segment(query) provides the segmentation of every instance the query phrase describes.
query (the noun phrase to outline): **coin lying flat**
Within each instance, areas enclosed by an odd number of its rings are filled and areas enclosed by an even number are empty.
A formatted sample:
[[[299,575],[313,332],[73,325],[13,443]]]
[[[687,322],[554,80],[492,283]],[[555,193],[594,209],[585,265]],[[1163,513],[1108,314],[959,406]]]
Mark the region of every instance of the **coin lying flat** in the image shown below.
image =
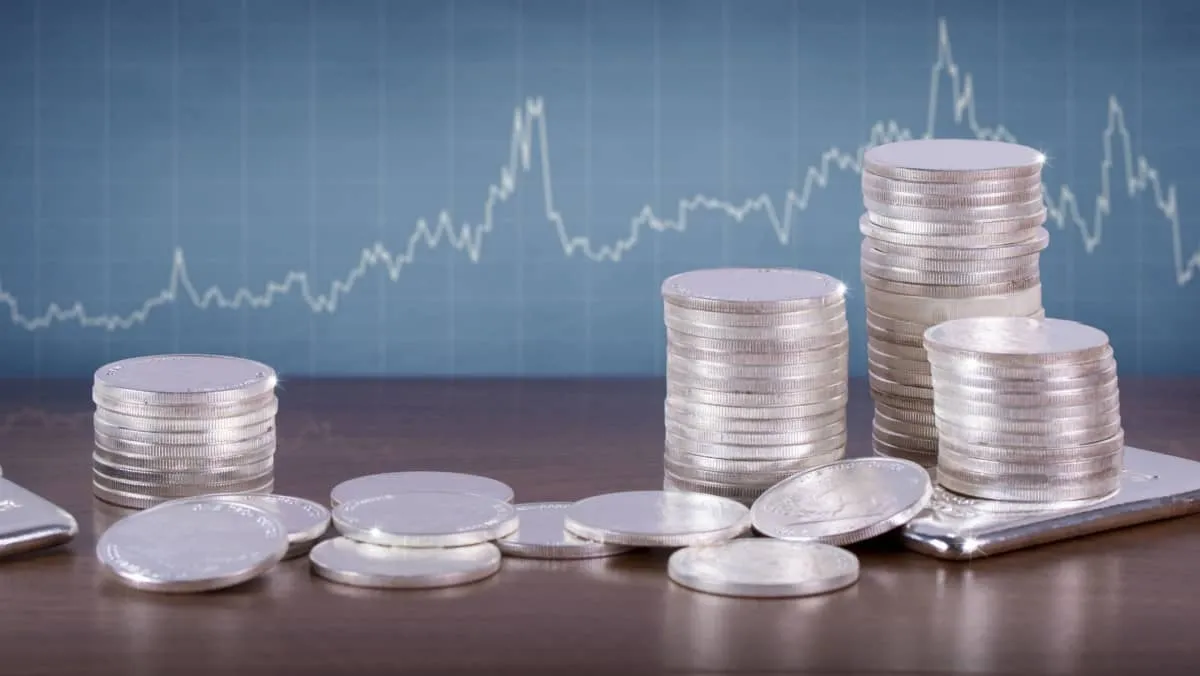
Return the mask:
[[[864,171],[872,175],[900,181],[943,183],[969,183],[977,181],[1017,180],[1038,174],[1045,162],[1044,155],[1034,149],[1021,145],[1003,142],[971,139],[914,139],[877,146],[868,150],[863,157]]]
[[[629,491],[601,495],[578,501],[568,509],[564,524],[565,530],[578,537],[603,543],[642,547],[679,547],[720,542],[738,537],[750,529],[750,516],[748,508],[732,499],[699,493],[656,491]]]
[[[147,591],[184,593],[216,590],[244,583],[266,572],[282,559],[288,548],[288,530],[277,517],[256,506],[222,500],[198,500],[165,504],[124,518],[103,533],[97,545],[97,558],[124,585]]]
[[[1098,329],[1074,321],[1051,318],[1039,319],[1015,317],[980,317],[951,320],[928,329],[925,334],[925,346],[927,351],[990,362],[1008,361],[1029,365],[1091,361],[1101,357],[1109,351],[1108,335]]]
[[[294,558],[307,552],[317,540],[321,538],[329,528],[331,517],[330,511],[321,504],[303,498],[267,493],[236,493],[234,494],[219,494],[183,499],[193,501],[226,500],[249,504],[260,508],[276,516],[287,530],[289,546],[285,559]]]
[[[831,463],[793,476],[768,489],[753,505],[752,516],[755,529],[766,536],[783,540],[817,542],[840,545],[850,544],[877,536],[907,523],[927,505],[932,494],[932,485],[928,471],[916,463],[898,458],[854,458]]]
[[[763,598],[797,597],[828,593],[854,584],[859,578],[859,561],[853,553],[837,547],[818,543],[749,538],[733,540],[715,545],[687,547],[672,554],[668,561],[668,575],[671,580],[687,588],[716,595]]]
[[[499,481],[486,477],[453,472],[427,471],[408,471],[369,475],[348,480],[336,485],[331,492],[331,505],[335,507],[340,503],[374,497],[416,491],[437,491],[478,494],[506,502],[511,502],[514,496],[513,488]]]
[[[502,554],[527,558],[552,559],[579,559],[611,556],[632,551],[633,547],[609,544],[579,538],[567,532],[564,525],[566,514],[573,502],[542,502],[516,505],[519,524],[516,531],[495,541]]]
[[[432,491],[416,491],[391,495],[377,496],[338,504],[332,512],[332,524],[343,535],[356,541],[379,545],[409,547],[456,547],[492,541],[510,534],[518,528],[518,517],[512,505],[493,498],[475,494]]]
[[[273,369],[256,361],[218,355],[192,354],[172,354],[137,357],[116,362],[102,367],[96,371],[94,378],[95,395],[127,402],[148,405],[193,404],[220,404],[263,395],[276,387],[277,375]]]
[[[814,271],[780,268],[722,268],[690,271],[669,277],[663,282],[661,291],[665,302],[678,307],[711,312],[787,312],[818,308],[824,305],[842,302],[846,286],[834,278]]]
[[[317,576],[333,582],[357,587],[397,589],[429,589],[467,584],[482,580],[495,574],[501,567],[501,553],[494,544],[486,543],[447,548],[415,548],[382,546],[358,542],[344,537],[336,537],[317,544],[309,554],[312,572]]]

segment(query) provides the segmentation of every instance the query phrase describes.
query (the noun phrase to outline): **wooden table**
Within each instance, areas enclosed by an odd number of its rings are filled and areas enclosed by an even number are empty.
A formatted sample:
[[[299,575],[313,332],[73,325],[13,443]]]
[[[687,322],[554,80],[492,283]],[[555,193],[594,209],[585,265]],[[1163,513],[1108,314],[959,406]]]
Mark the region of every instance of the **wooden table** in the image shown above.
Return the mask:
[[[476,585],[431,592],[368,591],[333,585],[310,576],[305,559],[288,562],[260,581],[218,594],[170,597],[126,590],[99,574],[93,553],[96,518],[90,486],[91,407],[88,382],[0,383],[0,458],[5,476],[63,506],[78,517],[82,531],[72,545],[0,564],[0,674],[342,674],[466,671],[485,673],[670,672],[904,673],[1200,673],[1200,516],[1151,524],[969,563],[942,562],[904,551],[888,540],[857,547],[864,571],[857,586],[826,596],[778,602],[729,599],[685,591],[667,580],[663,555],[640,554],[608,560],[559,564],[508,559],[499,575]],[[282,388],[276,491],[326,501],[331,487],[343,479],[386,470],[439,469],[487,474],[513,485],[520,501],[571,500],[609,490],[660,488],[662,381],[520,382],[290,381]],[[1121,381],[1129,444],[1200,460],[1200,380]],[[851,406],[851,455],[867,453],[871,412],[864,382],[855,382]]]

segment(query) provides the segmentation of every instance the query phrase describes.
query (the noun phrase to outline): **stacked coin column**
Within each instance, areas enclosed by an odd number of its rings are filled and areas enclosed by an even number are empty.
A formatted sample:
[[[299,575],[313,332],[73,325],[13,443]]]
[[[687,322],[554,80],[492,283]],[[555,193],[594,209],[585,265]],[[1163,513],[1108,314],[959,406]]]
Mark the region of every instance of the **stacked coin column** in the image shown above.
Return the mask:
[[[934,422],[931,374],[922,340],[925,329],[948,319],[981,316],[1043,317],[1038,255],[1048,245],[1041,181],[1042,154],[1025,146],[981,140],[926,139],[894,143],[870,149],[864,156],[862,178],[863,201],[867,211],[861,219],[861,274],[865,289],[869,381],[875,408],[873,443],[876,454],[906,458],[928,467],[936,464],[938,444]]]
[[[123,360],[100,368],[95,374],[93,391],[94,415],[93,487],[96,498],[121,507],[143,509],[172,499],[217,493],[259,493],[272,491],[278,403],[274,393],[276,372],[261,363],[237,358],[208,355],[160,355]]]
[[[798,471],[843,457],[845,449],[848,353],[848,328],[845,315],[844,284],[828,275],[804,270],[731,268],[693,271],[668,278],[662,285],[667,341],[667,396],[665,402],[665,489],[707,493],[750,503],[772,485]]]
[[[1105,332],[1068,320],[994,317],[952,320],[927,330],[924,339],[932,371],[936,422],[939,438],[937,481],[948,490],[973,497],[1004,501],[1051,502],[1086,500],[1107,496],[1118,490],[1123,458],[1124,436],[1121,424],[1115,359]]]

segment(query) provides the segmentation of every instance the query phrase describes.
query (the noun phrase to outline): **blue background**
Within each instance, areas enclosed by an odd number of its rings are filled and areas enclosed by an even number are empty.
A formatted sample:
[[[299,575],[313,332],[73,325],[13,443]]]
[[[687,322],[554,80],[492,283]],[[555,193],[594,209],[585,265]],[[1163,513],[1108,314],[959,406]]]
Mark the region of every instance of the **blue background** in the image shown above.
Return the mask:
[[[1047,312],[1096,325],[1110,333],[1123,373],[1200,373],[1200,225],[1196,84],[1200,82],[1200,2],[1178,1],[674,1],[86,0],[3,0],[0,4],[0,376],[89,375],[101,363],[136,354],[184,351],[235,353],[262,359],[286,374],[542,375],[659,373],[664,365],[659,282],[679,270],[716,265],[793,265],[844,278],[855,295],[849,309],[856,373],[864,367],[857,222],[861,209],[856,162],[864,146],[907,135],[1010,137],[1048,153],[1052,243],[1041,262]]]

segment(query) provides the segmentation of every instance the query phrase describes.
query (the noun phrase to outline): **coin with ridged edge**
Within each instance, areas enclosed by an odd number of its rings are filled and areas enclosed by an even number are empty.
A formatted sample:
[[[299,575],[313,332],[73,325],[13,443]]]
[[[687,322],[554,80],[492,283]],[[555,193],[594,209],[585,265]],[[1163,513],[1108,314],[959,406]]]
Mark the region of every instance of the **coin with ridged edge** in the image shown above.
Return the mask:
[[[859,578],[859,560],[853,553],[837,547],[816,543],[790,542],[757,538],[734,540],[716,545],[687,547],[672,554],[668,560],[668,578],[686,588],[715,595],[756,598],[780,598],[808,596],[832,592],[853,585]]]
[[[924,509],[932,494],[932,484],[928,472],[918,464],[904,460],[879,458],[855,458],[840,461],[800,473],[774,486],[756,500],[752,509],[754,528],[764,535],[778,539],[842,545],[863,541],[902,526]]]
[[[430,589],[470,584],[490,577],[500,570],[502,558],[499,549],[490,542],[458,547],[428,549],[384,546],[357,542],[344,537],[336,537],[317,544],[309,554],[312,571],[318,577],[335,583],[364,588],[391,589]]]
[[[617,555],[632,551],[633,547],[598,542],[577,537],[567,532],[564,526],[567,511],[574,502],[541,502],[515,505],[519,521],[518,530],[497,540],[496,545],[503,554],[515,557],[559,560],[597,558]]]
[[[137,357],[108,364],[97,370],[94,376],[94,389],[100,396],[136,404],[209,404],[230,403],[263,394],[274,389],[278,380],[274,370],[264,364],[251,360],[235,357],[201,354],[171,354]]]
[[[518,517],[512,505],[497,499],[477,494],[430,491],[415,491],[371,497],[339,503],[332,511],[332,522],[337,531],[350,539],[371,544],[402,547],[456,547],[492,541],[514,532],[518,526]]]
[[[695,270],[672,276],[663,281],[661,290],[664,301],[673,305],[696,310],[756,313],[767,313],[802,310],[842,301],[846,287],[837,279],[817,272],[785,268],[721,268]]]
[[[505,502],[512,502],[514,495],[513,489],[506,484],[488,477],[452,472],[430,471],[407,471],[376,474],[359,477],[341,482],[332,489],[330,499],[334,507],[343,502],[416,491],[429,491],[469,493],[486,496]]]
[[[730,499],[701,493],[658,491],[627,491],[600,495],[578,501],[568,509],[564,524],[567,531],[578,537],[605,543],[641,547],[680,547],[703,544],[713,544],[736,538],[750,529],[750,512],[746,506]]]
[[[171,503],[191,501],[223,500],[251,505],[267,511],[278,518],[287,531],[289,547],[284,559],[291,559],[306,553],[328,530],[331,520],[330,510],[318,503],[303,498],[269,493],[237,493],[235,494],[215,494],[197,498],[185,498]]]
[[[978,361],[1019,365],[1037,365],[1091,361],[1106,354],[1110,348],[1107,334],[1100,330],[1075,321],[1052,318],[1040,319],[1013,317],[978,317],[951,320],[933,327],[925,333],[925,350],[953,357],[957,356]]]
[[[1015,180],[1040,174],[1046,159],[1043,153],[1023,145],[998,141],[971,139],[913,139],[885,144],[868,149],[863,156],[863,173],[895,180],[938,183],[968,183],[984,180]]]

